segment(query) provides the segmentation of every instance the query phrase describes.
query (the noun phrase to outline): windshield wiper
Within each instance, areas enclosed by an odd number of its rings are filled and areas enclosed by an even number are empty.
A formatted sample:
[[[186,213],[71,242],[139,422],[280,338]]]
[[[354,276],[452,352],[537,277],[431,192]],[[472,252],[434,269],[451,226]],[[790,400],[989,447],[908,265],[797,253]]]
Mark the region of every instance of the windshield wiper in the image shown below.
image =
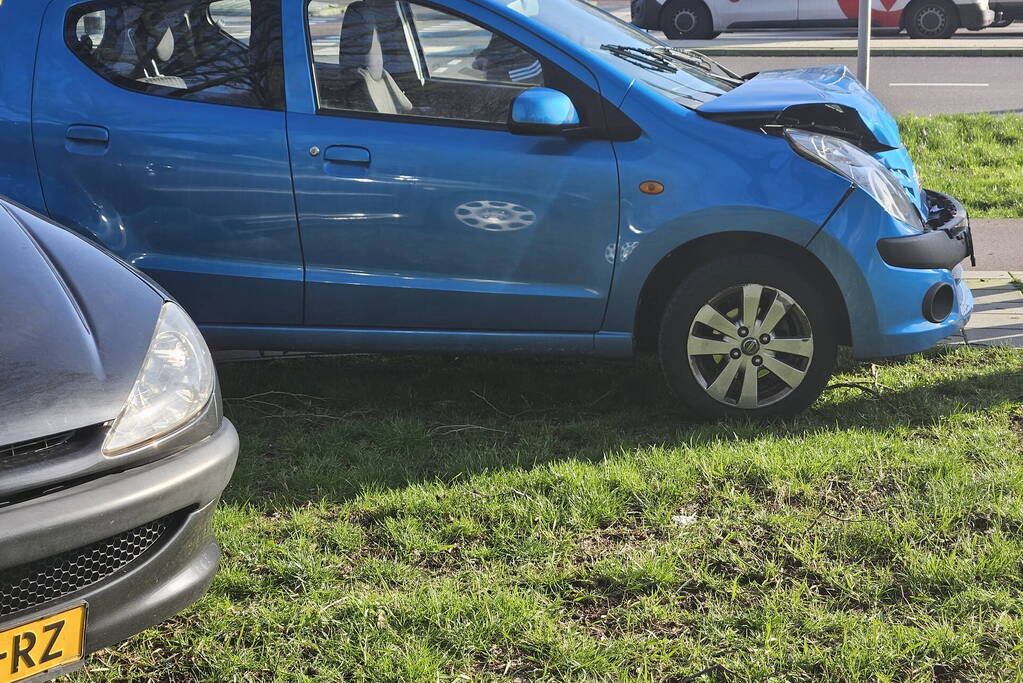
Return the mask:
[[[742,77],[715,60],[702,53],[689,49],[665,45],[655,48],[658,53],[670,56],[680,61],[703,69],[709,72],[716,68],[723,74],[725,79],[733,81],[737,84],[744,83]]]
[[[673,57],[663,53],[656,52],[643,48],[632,46],[609,44],[603,44],[599,47],[613,55],[649,69],[666,73],[677,73],[678,69],[672,65]]]
[[[679,63],[698,68],[712,74],[715,67],[725,75],[716,77],[731,82],[736,85],[743,84],[743,79],[716,61],[696,51],[664,45],[647,48],[634,46],[607,44],[602,44],[600,48],[617,56],[642,66],[667,73],[677,73],[677,69],[673,67],[671,63]]]

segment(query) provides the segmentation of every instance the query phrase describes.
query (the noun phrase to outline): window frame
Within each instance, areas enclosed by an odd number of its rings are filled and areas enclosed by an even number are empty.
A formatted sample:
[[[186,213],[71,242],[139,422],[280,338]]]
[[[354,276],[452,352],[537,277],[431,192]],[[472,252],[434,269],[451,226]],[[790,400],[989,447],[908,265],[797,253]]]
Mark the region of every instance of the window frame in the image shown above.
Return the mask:
[[[78,39],[76,29],[78,21],[87,14],[117,7],[121,0],[90,0],[69,6],[63,16],[63,42],[72,57],[93,75],[118,88],[130,92],[153,97],[203,105],[232,107],[260,111],[286,112],[286,89],[282,83],[277,106],[263,106],[240,103],[211,101],[186,97],[186,95],[198,92],[190,89],[181,89],[149,83],[143,83],[110,71],[104,63],[95,60],[91,63],[80,54],[76,47]],[[249,45],[244,45],[225,32],[215,23],[211,21],[208,1],[204,13],[206,17],[218,31],[236,44],[247,49],[251,49]],[[282,35],[280,61],[283,69],[284,63],[283,36],[283,13],[278,4],[278,20]],[[72,15],[78,18],[71,22]]]
[[[353,118],[463,128],[511,132],[507,121],[500,123],[451,118],[445,118],[408,114],[395,114],[326,107],[322,105],[316,73],[316,63],[313,49],[309,18],[309,6],[313,0],[304,0],[304,30],[306,42],[306,51],[309,67],[316,114],[338,118]],[[395,0],[424,6],[473,24],[494,35],[498,35],[537,58],[545,75],[549,67],[556,66],[545,57],[524,46],[518,41],[457,10],[426,0]],[[403,10],[400,14],[407,40],[411,39],[417,52],[415,58],[421,61],[418,71],[431,80],[445,81],[443,78],[432,79],[429,75],[428,67],[418,34],[409,37],[410,24],[414,27],[414,17],[410,18]],[[484,81],[478,82],[496,86],[515,87],[512,83]],[[474,83],[464,79],[446,79],[454,83]],[[521,90],[526,90],[540,86],[531,85]],[[565,93],[574,100],[572,93]],[[411,7],[407,13],[411,16]]]

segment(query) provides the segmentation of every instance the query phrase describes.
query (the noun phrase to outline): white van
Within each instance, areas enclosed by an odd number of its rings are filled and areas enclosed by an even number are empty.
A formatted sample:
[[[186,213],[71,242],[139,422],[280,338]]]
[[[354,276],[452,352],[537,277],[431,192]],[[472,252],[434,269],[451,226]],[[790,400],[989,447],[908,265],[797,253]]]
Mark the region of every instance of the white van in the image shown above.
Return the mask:
[[[859,0],[631,0],[631,22],[641,28],[662,30],[668,39],[712,39],[722,32],[761,28],[826,28],[855,27],[857,23]],[[905,29],[912,38],[949,38],[960,26],[974,31],[986,27],[995,22],[995,13],[989,6],[988,0],[872,0],[872,19],[874,26],[881,28]]]

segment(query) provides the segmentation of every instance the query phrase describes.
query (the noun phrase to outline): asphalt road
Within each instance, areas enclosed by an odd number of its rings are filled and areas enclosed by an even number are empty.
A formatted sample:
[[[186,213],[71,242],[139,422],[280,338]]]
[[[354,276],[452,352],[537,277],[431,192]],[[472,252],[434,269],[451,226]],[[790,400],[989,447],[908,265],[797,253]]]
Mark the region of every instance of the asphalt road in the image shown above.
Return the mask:
[[[1023,277],[1023,239],[1021,239],[1021,221],[1017,219],[971,219],[971,227],[973,234],[977,264],[975,269],[989,271],[1006,270]],[[963,264],[968,267],[968,263]]]
[[[1023,57],[874,57],[871,62],[871,90],[894,114],[913,113],[919,114],[1023,111]],[[855,58],[829,57],[720,57],[722,64],[741,74],[767,69],[843,63],[855,71]]]

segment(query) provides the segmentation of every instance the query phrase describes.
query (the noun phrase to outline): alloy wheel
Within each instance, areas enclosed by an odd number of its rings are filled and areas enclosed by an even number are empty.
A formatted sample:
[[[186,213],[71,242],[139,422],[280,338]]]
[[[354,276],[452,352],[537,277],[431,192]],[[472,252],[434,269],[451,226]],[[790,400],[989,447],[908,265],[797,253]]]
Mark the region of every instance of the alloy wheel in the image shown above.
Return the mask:
[[[696,380],[711,397],[725,405],[751,410],[764,407],[782,400],[803,383],[813,358],[814,346],[812,329],[805,311],[792,297],[779,289],[765,285],[750,283],[731,287],[718,293],[699,309],[690,327],[686,347],[690,367]]]

